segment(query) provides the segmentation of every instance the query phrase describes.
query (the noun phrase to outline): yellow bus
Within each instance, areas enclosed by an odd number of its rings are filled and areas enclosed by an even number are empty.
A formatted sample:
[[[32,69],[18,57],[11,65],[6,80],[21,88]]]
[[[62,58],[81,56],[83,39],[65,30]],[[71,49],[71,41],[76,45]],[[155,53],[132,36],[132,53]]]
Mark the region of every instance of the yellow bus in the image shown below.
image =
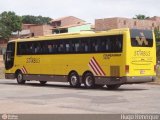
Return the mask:
[[[34,80],[39,81],[43,86],[48,81],[69,82],[72,87],[80,87],[83,83],[86,88],[93,88],[97,86],[102,86],[106,85],[110,89],[116,89],[120,87],[120,85],[126,84],[139,83],[150,82],[155,80],[156,76],[156,54],[155,37],[153,31],[147,30],[130,29],[126,28],[127,29],[117,29],[99,32],[84,32],[68,34],[63,34],[30,38],[13,40],[9,41],[7,47],[5,63],[5,79],[17,79],[18,84],[23,84],[27,81],[31,81]]]

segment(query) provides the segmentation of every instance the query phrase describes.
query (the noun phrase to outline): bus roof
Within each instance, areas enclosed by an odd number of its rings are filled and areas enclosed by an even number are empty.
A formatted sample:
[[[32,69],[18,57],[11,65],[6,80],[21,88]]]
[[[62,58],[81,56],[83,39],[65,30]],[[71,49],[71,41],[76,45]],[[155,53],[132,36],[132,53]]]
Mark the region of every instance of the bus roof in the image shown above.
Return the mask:
[[[129,31],[129,28],[125,28],[121,29],[115,29],[104,31],[96,31],[98,32],[90,31],[84,31],[76,33],[69,33],[55,34],[43,36],[41,36],[28,38],[18,39],[8,41],[11,42],[17,41],[18,42],[25,41],[32,41],[47,40],[52,40],[50,39],[54,40],[55,38],[55,40],[59,39],[68,38],[74,38],[89,37],[93,37],[98,36],[109,35],[122,34],[127,31]]]

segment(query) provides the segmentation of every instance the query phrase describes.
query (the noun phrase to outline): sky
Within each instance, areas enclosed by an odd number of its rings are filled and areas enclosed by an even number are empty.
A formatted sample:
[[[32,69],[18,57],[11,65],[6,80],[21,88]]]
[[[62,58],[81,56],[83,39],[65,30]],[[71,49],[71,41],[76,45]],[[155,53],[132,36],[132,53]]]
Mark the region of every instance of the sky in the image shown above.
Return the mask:
[[[136,15],[139,14],[143,14],[150,17],[155,16],[160,16],[160,1],[158,0],[0,0],[0,14],[4,11],[13,11],[18,15],[34,15],[36,16],[41,15],[46,17],[50,17],[54,19],[66,16],[74,16],[84,20],[87,22],[94,23],[95,19],[99,19],[113,17],[123,17],[132,18]]]

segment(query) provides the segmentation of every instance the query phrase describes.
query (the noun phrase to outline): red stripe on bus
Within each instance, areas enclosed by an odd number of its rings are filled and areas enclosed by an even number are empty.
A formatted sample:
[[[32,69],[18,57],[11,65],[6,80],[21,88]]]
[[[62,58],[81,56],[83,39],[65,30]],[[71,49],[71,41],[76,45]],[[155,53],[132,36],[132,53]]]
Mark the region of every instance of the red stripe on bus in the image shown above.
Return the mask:
[[[98,75],[97,71],[95,69],[89,61],[89,64],[92,69],[96,74],[97,75]]]
[[[23,65],[23,67],[25,71],[25,73],[28,73],[25,67]]]
[[[24,75],[25,72],[22,67],[21,69],[21,71]]]
[[[103,74],[103,75],[107,75],[105,73],[98,63],[94,57],[93,58],[94,60],[99,67]]]
[[[96,69],[98,71],[99,75],[102,75],[100,69],[98,68],[98,65],[96,65],[96,62],[94,61],[94,59],[91,59],[91,62]],[[95,63],[94,63],[95,62]]]

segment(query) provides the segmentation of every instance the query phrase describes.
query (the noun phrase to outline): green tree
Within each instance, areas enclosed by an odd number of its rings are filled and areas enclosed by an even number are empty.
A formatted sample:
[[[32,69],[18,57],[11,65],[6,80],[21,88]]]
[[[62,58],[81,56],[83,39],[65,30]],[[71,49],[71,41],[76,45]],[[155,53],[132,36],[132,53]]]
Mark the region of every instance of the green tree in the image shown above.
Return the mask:
[[[160,32],[158,28],[155,28],[154,30],[155,36],[157,40],[160,40]]]
[[[52,19],[48,17],[36,16],[29,15],[25,15],[23,16],[22,17],[22,23],[27,24],[39,24],[40,25],[45,24],[49,24],[49,23]]]
[[[150,18],[151,17],[146,17],[146,16],[142,14],[137,14],[139,15],[134,15],[136,16],[132,18],[134,19],[138,19],[143,20]]]
[[[6,12],[1,13],[0,16],[0,36],[4,39],[9,40],[10,37],[13,31],[14,32],[21,31],[22,22],[21,17],[16,15],[15,13],[10,11],[8,12],[4,11]]]

